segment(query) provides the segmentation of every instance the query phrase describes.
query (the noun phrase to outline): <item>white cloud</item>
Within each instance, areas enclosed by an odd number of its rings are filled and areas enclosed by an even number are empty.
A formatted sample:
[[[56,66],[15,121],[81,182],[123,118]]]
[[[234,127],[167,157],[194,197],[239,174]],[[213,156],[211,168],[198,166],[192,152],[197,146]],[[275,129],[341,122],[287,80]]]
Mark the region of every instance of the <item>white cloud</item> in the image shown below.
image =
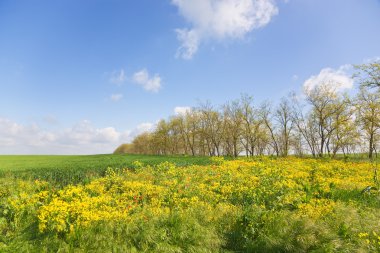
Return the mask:
[[[364,61],[364,65],[365,64],[371,63],[376,61],[380,61],[380,57],[378,55],[377,57],[373,57],[364,59],[363,63]]]
[[[193,56],[198,50],[198,49],[200,42],[200,34],[196,30],[180,29],[176,29],[177,37],[177,39],[181,42],[181,46],[177,49],[176,57],[181,57],[184,59],[191,59]]]
[[[42,129],[36,124],[26,125],[19,124],[8,119],[0,118],[0,142],[1,144],[0,149],[0,153],[7,153],[8,149],[14,146],[33,147],[39,147],[50,141],[54,141],[58,138],[56,135],[50,132],[46,131]]]
[[[110,82],[119,85],[123,84],[126,80],[127,78],[124,69],[120,69],[122,70],[113,71],[110,76],[109,81]]]
[[[177,115],[185,115],[186,113],[191,111],[191,107],[175,107],[174,109],[174,113]]]
[[[130,142],[137,135],[145,131],[152,131],[155,125],[151,123],[145,123],[138,125],[135,129],[131,130],[119,131],[113,127],[96,128],[90,121],[84,120],[69,128],[58,130],[48,131],[35,124],[28,125],[20,124],[5,118],[0,118],[0,154],[89,154],[112,153],[116,147],[122,143]]]
[[[305,81],[303,86],[306,91],[311,90],[317,86],[324,85],[329,85],[337,91],[340,91],[348,89],[352,89],[355,81],[351,77],[350,70],[351,72],[352,66],[350,65],[343,65],[336,70],[331,68],[326,68],[322,69],[318,75],[314,75]]]
[[[158,92],[161,87],[161,77],[157,74],[153,75],[155,76],[150,76],[149,72],[145,69],[143,69],[133,74],[133,81],[141,86],[146,90],[152,92]]]
[[[0,139],[1,147],[5,148],[6,146],[16,145],[20,143],[24,143],[25,145],[34,146],[39,146],[45,142],[51,140],[55,140],[55,136],[48,132],[43,130],[36,124],[26,125],[19,124],[8,119],[0,118]]]
[[[153,123],[147,122],[139,124],[134,130],[133,129],[132,135],[135,136],[144,132],[152,132],[155,128],[156,125]]]
[[[149,122],[145,122],[136,126],[133,130],[128,132],[128,140],[131,141],[133,140],[133,138],[140,134],[147,132],[152,132],[156,128],[156,124]]]
[[[84,120],[77,124],[72,127],[67,129],[59,136],[61,141],[64,142],[79,144],[90,144],[109,143],[118,142],[120,135],[120,133],[116,131],[113,127],[100,128],[96,128],[92,125],[90,121]]]
[[[111,100],[115,102],[117,102],[123,98],[123,94],[112,94],[110,97]]]
[[[299,78],[299,76],[295,74],[292,76],[292,80],[295,81],[297,81]]]
[[[272,17],[278,13],[278,9],[273,0],[172,0],[172,4],[178,7],[180,14],[191,24],[191,28],[176,29],[177,37],[181,44],[177,52],[177,57],[181,57],[184,59],[191,59],[198,49],[202,41],[213,39],[221,41],[227,39],[242,39],[251,31],[265,26],[271,21]]]

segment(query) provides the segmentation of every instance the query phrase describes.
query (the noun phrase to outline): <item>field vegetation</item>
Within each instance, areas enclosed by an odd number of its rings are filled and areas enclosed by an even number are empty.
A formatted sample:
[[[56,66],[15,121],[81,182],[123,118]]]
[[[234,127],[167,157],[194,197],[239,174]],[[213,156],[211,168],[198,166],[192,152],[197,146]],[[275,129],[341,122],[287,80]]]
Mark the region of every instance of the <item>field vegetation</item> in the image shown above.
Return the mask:
[[[221,157],[202,158],[198,164],[193,160],[186,164],[175,164],[177,157],[172,158],[172,162],[162,162],[163,158],[170,161],[171,157],[116,156],[115,160],[124,157],[131,163],[125,167],[108,168],[103,175],[94,176],[86,182],[68,184],[57,186],[54,181],[3,176],[0,180],[1,187],[0,218],[0,252],[380,252],[380,198],[378,190],[379,185],[374,173],[375,164],[365,161],[348,162],[327,159],[258,157],[226,160]],[[186,156],[179,161],[186,161]]]
[[[74,155],[69,155],[65,156],[59,155],[37,155],[33,156],[27,155],[23,156],[19,155],[0,156],[0,177],[10,177],[22,179],[33,180],[37,179],[47,181],[59,187],[69,184],[85,183],[96,177],[104,176],[106,171],[109,167],[117,169],[122,168],[134,168],[133,162],[137,160],[152,166],[167,161],[172,163],[179,167],[187,165],[206,165],[210,163],[210,158],[206,157],[165,156],[141,155],[116,155],[105,154],[101,155],[90,155],[86,156]]]

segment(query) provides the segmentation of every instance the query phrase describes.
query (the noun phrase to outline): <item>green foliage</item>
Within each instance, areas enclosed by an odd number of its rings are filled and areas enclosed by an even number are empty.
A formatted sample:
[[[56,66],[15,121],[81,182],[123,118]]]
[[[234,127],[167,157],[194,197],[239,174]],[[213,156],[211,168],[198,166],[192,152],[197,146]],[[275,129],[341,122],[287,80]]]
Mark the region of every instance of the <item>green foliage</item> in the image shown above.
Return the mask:
[[[130,153],[131,149],[131,146],[133,145],[129,144],[121,144],[121,145],[117,147],[117,149],[112,153],[115,154],[126,154]]]
[[[44,237],[38,238],[37,241],[41,246],[33,245],[33,241],[20,242],[10,246],[10,249],[15,250],[29,245],[31,251],[50,252],[153,252],[160,252],[164,253],[169,252],[177,253],[182,252],[204,253],[213,252],[220,247],[221,242],[217,235],[215,230],[211,227],[206,227],[200,224],[195,215],[191,213],[184,214],[173,213],[168,218],[153,219],[148,222],[142,219],[131,222],[116,223],[114,222],[100,222],[93,224],[85,229],[77,229],[74,234],[68,237],[58,238],[52,234],[48,234]]]

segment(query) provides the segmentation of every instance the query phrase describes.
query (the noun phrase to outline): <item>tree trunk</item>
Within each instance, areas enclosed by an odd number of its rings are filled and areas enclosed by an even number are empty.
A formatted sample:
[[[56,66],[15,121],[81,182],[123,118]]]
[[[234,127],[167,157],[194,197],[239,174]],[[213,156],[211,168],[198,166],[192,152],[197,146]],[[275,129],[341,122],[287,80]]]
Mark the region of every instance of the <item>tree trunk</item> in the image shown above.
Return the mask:
[[[369,151],[368,156],[371,160],[373,157],[373,142],[374,136],[375,135],[371,134],[369,142]]]

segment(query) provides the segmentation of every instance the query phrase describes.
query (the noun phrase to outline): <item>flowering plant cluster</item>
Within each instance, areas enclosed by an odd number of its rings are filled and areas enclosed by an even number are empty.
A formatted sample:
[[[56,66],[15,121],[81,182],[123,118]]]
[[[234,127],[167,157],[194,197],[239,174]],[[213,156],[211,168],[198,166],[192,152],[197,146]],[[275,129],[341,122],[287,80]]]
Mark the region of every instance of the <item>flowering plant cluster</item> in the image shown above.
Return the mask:
[[[37,230],[41,237],[57,236],[66,240],[79,240],[77,234],[100,223],[121,224],[154,224],[171,219],[174,214],[185,220],[190,217],[209,229],[212,228],[219,244],[229,248],[248,250],[257,247],[270,247],[258,243],[268,243],[268,234],[283,233],[277,237],[293,236],[294,244],[288,246],[291,252],[303,239],[305,251],[326,239],[335,248],[343,247],[344,243],[333,243],[335,239],[324,236],[323,229],[335,234],[342,240],[350,245],[354,242],[364,249],[379,250],[378,226],[379,214],[379,196],[377,192],[362,195],[360,191],[373,183],[372,164],[365,162],[324,161],[311,159],[258,157],[232,160],[215,159],[212,165],[202,166],[196,165],[180,167],[166,161],[156,166],[146,166],[139,162],[135,162],[135,169],[108,169],[105,176],[94,180],[86,184],[72,185],[57,189],[42,181],[18,181],[17,191],[1,193],[4,199],[2,206],[3,217],[7,217],[8,222],[17,228],[27,216],[37,224]],[[304,229],[304,234],[296,235],[296,223]],[[322,231],[308,231],[308,224],[311,224]],[[364,223],[362,219],[364,213],[371,213]],[[163,239],[172,235],[166,231]],[[279,230],[272,231],[276,226],[280,226]],[[347,209],[351,212],[346,218]]]

